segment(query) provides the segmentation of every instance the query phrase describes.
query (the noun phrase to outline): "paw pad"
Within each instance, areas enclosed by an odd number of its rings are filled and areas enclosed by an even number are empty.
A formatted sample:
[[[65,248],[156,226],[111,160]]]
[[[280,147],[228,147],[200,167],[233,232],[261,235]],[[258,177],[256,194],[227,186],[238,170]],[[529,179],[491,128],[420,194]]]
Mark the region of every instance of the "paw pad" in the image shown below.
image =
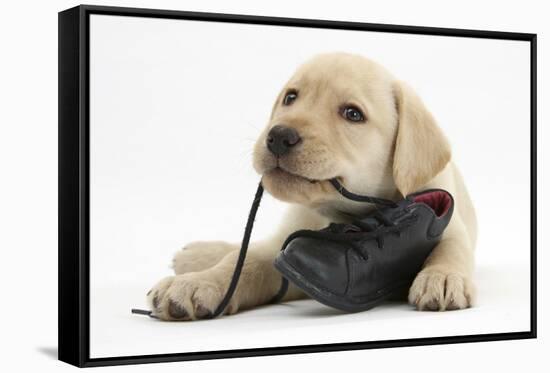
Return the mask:
[[[168,313],[172,318],[177,319],[181,319],[188,318],[188,314],[184,307],[181,306],[172,300],[170,299],[168,302]]]
[[[212,312],[208,309],[200,304],[198,304],[195,308],[195,317],[198,319],[207,319],[212,317]]]
[[[447,304],[446,310],[458,310],[460,309],[459,304],[458,306],[454,300],[451,300],[448,305]]]
[[[152,300],[153,307],[156,309],[158,309],[160,301],[159,303],[158,291],[154,296]]]
[[[440,307],[438,299],[433,298],[425,304],[425,309],[428,310],[433,311],[437,311],[441,308]]]

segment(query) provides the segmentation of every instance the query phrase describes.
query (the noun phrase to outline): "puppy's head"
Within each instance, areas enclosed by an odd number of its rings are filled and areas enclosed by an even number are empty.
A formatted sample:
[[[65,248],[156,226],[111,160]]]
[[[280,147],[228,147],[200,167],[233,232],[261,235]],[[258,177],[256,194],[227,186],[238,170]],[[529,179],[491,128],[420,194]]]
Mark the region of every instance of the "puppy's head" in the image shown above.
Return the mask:
[[[339,209],[353,210],[354,204],[343,200],[327,180],[337,177],[347,188],[357,193],[391,197],[398,190],[403,194],[410,193],[427,182],[440,171],[449,160],[450,153],[448,144],[429,113],[415,94],[406,86],[398,82],[384,69],[375,63],[360,56],[345,54],[324,54],[316,57],[299,68],[280,93],[274,105],[268,125],[259,138],[254,149],[254,167],[263,177],[263,185],[273,196],[285,201],[316,207],[323,207],[340,205]]]

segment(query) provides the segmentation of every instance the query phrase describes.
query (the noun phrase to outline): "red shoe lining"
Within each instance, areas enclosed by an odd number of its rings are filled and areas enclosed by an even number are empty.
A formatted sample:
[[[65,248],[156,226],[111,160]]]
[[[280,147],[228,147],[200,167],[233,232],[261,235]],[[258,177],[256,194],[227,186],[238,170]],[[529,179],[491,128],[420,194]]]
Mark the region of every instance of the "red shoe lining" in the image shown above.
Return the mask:
[[[448,211],[451,206],[451,200],[450,196],[446,193],[441,191],[435,191],[422,194],[414,197],[414,202],[419,203],[423,203],[427,205],[432,208],[437,216],[439,217],[443,215]]]

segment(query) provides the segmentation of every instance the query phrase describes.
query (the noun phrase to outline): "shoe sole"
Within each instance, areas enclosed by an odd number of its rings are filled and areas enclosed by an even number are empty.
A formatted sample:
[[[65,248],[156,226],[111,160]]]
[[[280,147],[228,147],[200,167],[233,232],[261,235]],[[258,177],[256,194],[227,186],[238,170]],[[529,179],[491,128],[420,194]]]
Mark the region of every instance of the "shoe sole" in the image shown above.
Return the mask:
[[[290,264],[286,261],[283,253],[275,259],[274,264],[276,268],[282,275],[312,298],[330,307],[349,312],[359,312],[368,310],[382,303],[394,295],[402,292],[409,287],[412,281],[403,281],[377,292],[381,294],[364,302],[357,301],[352,301],[348,298],[330,292],[321,288],[308,280],[303,276]]]

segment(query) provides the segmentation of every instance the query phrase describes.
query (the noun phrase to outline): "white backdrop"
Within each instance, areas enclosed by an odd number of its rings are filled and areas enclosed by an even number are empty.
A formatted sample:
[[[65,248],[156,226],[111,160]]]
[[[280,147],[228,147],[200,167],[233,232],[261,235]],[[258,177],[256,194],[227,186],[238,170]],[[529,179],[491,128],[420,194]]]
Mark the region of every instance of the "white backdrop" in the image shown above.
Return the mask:
[[[73,367],[57,361],[57,36],[57,12],[79,4],[72,0],[7,2],[0,14],[0,33],[2,40],[2,58],[0,62],[0,97],[4,104],[0,113],[0,151],[2,170],[0,227],[0,244],[3,249],[0,275],[3,285],[4,317],[0,318],[0,347],[4,353],[0,365],[4,370],[16,372],[39,369],[43,372],[74,371]],[[550,27],[547,21],[547,3],[534,0],[516,1],[489,0],[482,2],[475,0],[444,2],[434,0],[369,2],[349,0],[311,3],[307,0],[256,1],[252,0],[188,0],[184,3],[177,0],[95,0],[94,4],[144,7],[292,17],[479,29],[484,29],[538,33],[538,124],[539,251],[538,256],[538,311],[541,316],[548,313],[548,262],[547,247],[548,200],[543,192],[548,186],[548,172],[543,172],[543,166],[548,164],[550,153],[541,145],[549,140],[544,124],[548,122],[547,102],[550,77],[548,70],[550,43],[547,37]],[[358,365],[366,369],[417,372],[442,368],[447,372],[459,372],[484,370],[512,372],[548,366],[548,321],[540,316],[538,324],[538,340],[529,340],[328,353],[217,360],[119,367],[110,369],[127,372],[216,372],[231,370],[273,372],[289,370],[314,370],[320,372],[332,372],[343,367]],[[186,333],[182,332],[179,339],[185,339]]]
[[[115,16],[92,15],[90,26],[91,243],[91,357],[273,346],[499,332],[529,330],[529,137],[530,45],[526,42],[247,25]],[[268,118],[275,97],[297,66],[315,54],[343,50],[369,56],[415,87],[448,136],[454,149],[454,159],[463,172],[479,215],[478,276],[481,282],[479,305],[472,310],[450,313],[444,317],[418,313],[403,305],[394,305],[357,315],[335,315],[313,301],[289,306],[320,309],[304,319],[272,307],[211,323],[168,325],[129,315],[129,308],[143,306],[144,294],[161,278],[172,273],[167,267],[174,253],[190,241],[202,239],[239,241],[258,178],[251,166],[252,146]],[[254,237],[260,237],[273,230],[281,216],[284,204],[267,197],[258,216]],[[297,319],[304,330],[290,341],[287,333],[296,333]],[[257,320],[254,335],[242,326]],[[184,329],[188,338],[180,340]],[[420,321],[410,328],[411,320]]]

